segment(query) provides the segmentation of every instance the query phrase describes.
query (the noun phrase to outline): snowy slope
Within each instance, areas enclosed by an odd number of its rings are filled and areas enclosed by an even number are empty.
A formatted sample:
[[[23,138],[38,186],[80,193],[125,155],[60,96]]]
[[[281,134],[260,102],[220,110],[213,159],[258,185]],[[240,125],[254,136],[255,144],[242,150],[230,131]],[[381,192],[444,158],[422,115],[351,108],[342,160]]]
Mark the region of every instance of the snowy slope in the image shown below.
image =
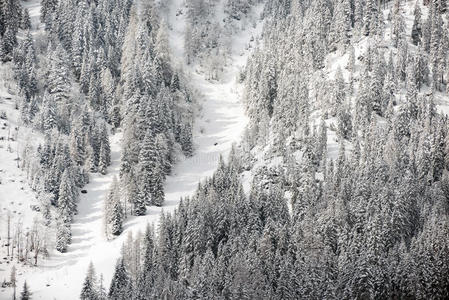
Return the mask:
[[[41,214],[31,209],[32,206],[38,205],[35,192],[31,189],[28,181],[26,172],[21,169],[21,160],[24,148],[28,146],[34,147],[43,140],[41,135],[29,128],[24,127],[20,121],[19,112],[16,108],[16,99],[14,82],[11,76],[11,64],[4,64],[0,66],[0,114],[6,113],[6,119],[0,118],[0,258],[0,280],[9,279],[10,268],[13,264],[17,264],[19,276],[25,272],[18,266],[21,264],[16,261],[16,255],[14,255],[14,259],[11,263],[5,259],[7,252],[6,248],[7,240],[7,222],[9,214],[11,231],[10,232],[11,238],[19,230],[24,234],[33,228],[34,220],[41,221]],[[0,291],[0,299],[11,298],[7,295],[10,291],[2,288]]]
[[[112,276],[116,260],[120,255],[121,246],[129,234],[143,231],[149,222],[157,225],[161,212],[170,212],[175,209],[181,197],[189,196],[194,192],[199,182],[212,175],[217,166],[220,155],[227,157],[233,144],[239,142],[247,122],[240,98],[242,86],[236,83],[237,75],[245,63],[250,52],[248,45],[251,37],[261,32],[262,25],[241,32],[233,37],[232,54],[220,82],[206,81],[206,75],[195,71],[196,66],[186,66],[184,62],[183,38],[185,25],[184,15],[176,16],[176,12],[184,6],[183,0],[174,0],[170,8],[168,20],[172,28],[169,35],[173,59],[177,66],[185,71],[191,86],[195,88],[201,97],[201,105],[194,128],[195,155],[188,158],[180,158],[166,182],[166,198],[163,208],[150,207],[145,217],[130,217],[124,225],[124,231],[120,237],[109,241],[103,235],[103,203],[113,177],[118,175],[120,163],[121,133],[111,136],[112,164],[108,169],[108,175],[91,174],[90,183],[84,188],[88,194],[81,194],[78,213],[72,225],[73,234],[72,243],[65,254],[53,251],[47,260],[41,260],[38,267],[25,266],[19,268],[18,287],[26,279],[33,293],[33,299],[78,299],[88,265],[92,260],[98,274],[103,273],[107,288]],[[40,27],[37,0],[27,4],[34,22],[34,32]],[[9,274],[9,267],[4,269],[0,267],[0,279],[7,278]],[[0,292],[0,299],[9,298],[12,289],[7,289]],[[28,196],[25,194],[16,196],[21,199]]]
[[[387,19],[392,7],[393,2],[389,2],[382,10],[385,26],[385,31],[380,41],[376,41],[372,38],[363,36],[352,39],[351,44],[354,48],[355,57],[354,82],[354,90],[351,100],[351,105],[355,106],[355,100],[359,86],[359,81],[362,74],[363,66],[362,60],[368,48],[380,43],[379,45],[383,50],[387,61],[389,51],[397,52],[397,48],[393,46],[392,22]],[[258,145],[251,150],[254,160],[250,170],[245,171],[242,175],[245,192],[249,192],[254,177],[260,168],[283,168],[287,164],[279,154],[273,157],[272,148],[274,140],[272,131],[267,136],[267,145],[263,146]],[[328,54],[325,58],[324,69],[319,71],[312,75],[311,83],[319,81],[320,76],[324,74],[324,78],[330,81],[334,80],[337,70],[340,69],[347,85],[349,81],[351,74],[347,67],[349,56],[349,49],[343,50],[340,49],[336,51]],[[411,35],[414,18],[414,11],[415,3],[420,5],[423,21],[428,18],[429,8],[420,1],[403,1],[400,6],[400,10],[404,17],[406,27],[405,31],[408,44],[408,51],[415,54],[419,48],[411,43]],[[327,131],[327,151],[326,155],[328,159],[336,160],[340,150],[340,143],[338,139],[336,130],[337,126],[337,118],[333,117],[325,120]],[[438,113],[449,115],[449,99],[446,94],[438,91],[433,94]],[[311,113],[310,124],[311,128],[319,128],[320,121],[323,113],[319,108]],[[315,85],[309,85],[310,99],[314,99],[317,92]],[[401,103],[401,99],[405,99],[406,91],[404,88],[397,93],[398,102]],[[352,151],[353,146],[350,141],[344,140],[345,148],[347,154]],[[431,93],[429,87],[422,87],[422,93],[427,95]],[[301,155],[300,151],[295,153],[297,159],[297,163],[300,163]],[[322,180],[322,173],[316,173],[317,179]],[[378,117],[378,123],[386,122],[384,118]]]

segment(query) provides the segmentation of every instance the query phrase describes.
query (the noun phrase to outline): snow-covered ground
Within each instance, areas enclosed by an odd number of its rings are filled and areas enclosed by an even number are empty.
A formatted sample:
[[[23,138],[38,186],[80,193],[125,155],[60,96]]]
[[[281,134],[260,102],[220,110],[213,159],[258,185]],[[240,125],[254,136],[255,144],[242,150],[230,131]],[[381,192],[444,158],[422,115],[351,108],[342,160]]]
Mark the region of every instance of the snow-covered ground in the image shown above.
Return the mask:
[[[26,172],[20,168],[21,160],[23,153],[23,149],[28,145],[36,146],[42,139],[41,135],[29,128],[24,127],[19,121],[19,111],[16,106],[16,96],[14,93],[15,88],[12,77],[10,64],[0,64],[0,256],[0,280],[9,279],[9,272],[13,264],[17,264],[19,277],[24,275],[25,271],[21,269],[15,259],[10,262],[4,258],[7,253],[6,249],[7,239],[7,222],[9,214],[11,231],[10,232],[12,238],[19,229],[24,234],[32,229],[34,219],[40,217],[40,213],[33,211],[31,207],[38,204],[34,193],[28,184]],[[9,295],[11,290],[2,288],[0,291],[0,299],[10,299]]]
[[[177,15],[178,10],[184,8],[184,0],[173,0],[167,21],[170,25],[169,39],[172,52],[172,58],[176,65],[184,70],[191,86],[196,89],[200,97],[201,108],[198,112],[194,130],[195,155],[188,158],[180,158],[167,180],[165,188],[166,197],[162,208],[150,207],[146,216],[129,218],[125,224],[123,235],[113,240],[107,240],[103,233],[103,203],[113,177],[118,175],[121,153],[121,132],[111,136],[112,164],[108,169],[108,175],[91,174],[90,183],[84,188],[88,194],[81,194],[79,205],[79,212],[72,225],[73,237],[67,252],[63,254],[53,251],[48,259],[39,261],[38,266],[18,266],[18,287],[22,285],[26,279],[33,293],[33,299],[78,299],[84,277],[89,263],[93,262],[98,274],[102,273],[107,288],[111,279],[116,261],[120,254],[121,247],[130,233],[135,234],[139,231],[143,231],[149,222],[157,226],[161,212],[172,212],[176,207],[181,197],[192,195],[199,182],[212,175],[217,166],[220,155],[227,157],[233,144],[239,142],[247,123],[241,98],[242,87],[236,79],[251,50],[249,46],[251,37],[261,33],[262,25],[248,28],[232,37],[232,54],[219,82],[206,80],[206,75],[196,71],[196,65],[185,66],[183,43],[184,45],[185,15]],[[4,181],[13,180],[12,185],[0,185],[0,203],[5,203],[4,195],[11,195],[19,207],[23,201],[22,210],[17,207],[16,211],[28,216],[28,220],[37,213],[30,211],[29,206],[34,201],[34,196],[27,186],[25,175],[18,169],[14,160],[15,153],[6,151],[0,147],[0,169],[6,169],[8,173],[0,173]],[[34,0],[26,3],[32,18],[34,33],[42,29],[39,20],[39,0]],[[0,280],[8,279],[10,266],[4,267],[0,266]],[[0,299],[9,299],[12,293],[11,288],[0,289]],[[6,105],[13,106],[12,99],[7,103],[0,103],[0,110]],[[18,114],[11,114],[11,119],[18,120]],[[260,13],[261,6],[255,13]],[[1,136],[5,131],[0,131]],[[8,111],[14,111],[11,107]]]
[[[20,161],[19,159],[22,155],[23,149],[26,145],[28,141],[35,144],[40,140],[40,135],[35,133],[31,129],[23,127],[19,122],[19,112],[16,108],[15,101],[15,96],[9,93],[14,88],[9,86],[10,78],[10,67],[5,65],[0,65],[0,114],[5,113],[7,117],[4,119],[0,117],[0,242],[1,248],[7,242],[1,239],[6,231],[6,219],[9,211],[12,227],[16,227],[16,224],[21,223],[24,230],[31,227],[33,219],[25,216],[34,215],[29,205],[35,205],[37,202],[27,182],[26,173],[19,168]],[[0,274],[2,271],[2,261],[0,261]]]
[[[116,259],[119,255],[122,239],[108,242],[103,234],[103,201],[114,176],[118,175],[120,165],[121,133],[111,136],[111,165],[108,169],[108,175],[90,174],[90,183],[83,188],[89,193],[81,195],[77,214],[72,225],[72,243],[69,247],[67,253],[61,254],[54,250],[48,259],[40,261],[38,267],[27,266],[19,268],[19,286],[21,286],[20,282],[26,279],[32,289],[34,299],[78,299],[80,287],[84,278],[87,266],[90,261],[97,263],[100,271],[105,274],[105,278],[109,278],[113,268]],[[0,300],[5,295],[0,292]],[[1,273],[4,277],[10,275]]]

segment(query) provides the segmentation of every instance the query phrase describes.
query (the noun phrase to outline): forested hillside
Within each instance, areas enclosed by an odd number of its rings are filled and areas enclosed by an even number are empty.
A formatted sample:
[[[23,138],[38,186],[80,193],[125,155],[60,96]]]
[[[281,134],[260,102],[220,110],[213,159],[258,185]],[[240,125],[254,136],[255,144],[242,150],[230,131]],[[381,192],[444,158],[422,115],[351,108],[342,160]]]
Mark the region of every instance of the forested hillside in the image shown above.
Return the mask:
[[[34,296],[40,299],[78,298],[82,275],[90,260],[101,264],[98,285],[109,285],[114,263],[120,252],[120,245],[149,222],[158,222],[162,210],[172,211],[182,196],[193,192],[198,181],[213,173],[220,154],[227,154],[232,144],[240,135],[243,117],[227,122],[227,128],[239,128],[237,132],[219,139],[214,138],[226,130],[221,124],[222,107],[226,108],[224,116],[244,116],[236,96],[239,90],[233,86],[237,65],[210,66],[208,73],[218,71],[224,79],[213,84],[202,70],[192,75],[193,63],[187,64],[187,55],[175,56],[172,43],[184,45],[184,32],[174,32],[171,19],[178,19],[182,31],[188,15],[178,14],[179,10],[195,9],[195,3],[148,1],[27,1],[7,0],[0,4],[1,45],[0,92],[0,173],[1,236],[5,267],[0,270],[4,280],[0,297],[16,297],[20,285],[27,296],[31,285]],[[241,45],[232,45],[230,34],[227,55],[228,61],[238,54],[248,53],[246,25],[232,31],[242,40]],[[217,93],[215,84],[230,87],[225,93]],[[209,43],[202,51],[222,48]],[[219,0],[212,7],[225,8]],[[254,23],[247,31],[256,30]]]
[[[21,285],[26,300],[31,290],[37,299],[374,299],[449,299],[449,76],[449,2],[445,0],[81,0],[0,0],[0,212],[0,229],[3,283],[0,297],[11,298]]]
[[[123,221],[126,207],[131,207],[127,213],[138,215],[144,214],[147,205],[161,205],[164,198],[163,184],[177,146],[187,155],[192,152],[192,95],[185,86],[181,75],[171,67],[166,33],[156,12],[155,4],[151,2],[145,3],[138,14],[137,3],[113,1],[91,2],[79,1],[42,1],[40,19],[45,30],[33,29],[26,9],[21,9],[19,1],[6,1],[2,6],[2,58],[6,63],[10,60],[19,96],[16,101],[23,125],[33,128],[43,136],[44,142],[36,147],[30,143],[24,147],[21,163],[37,196],[46,222],[57,222],[56,249],[64,253],[70,241],[70,224],[77,209],[79,191],[89,180],[88,172],[106,174],[110,161],[109,132],[115,133],[119,127],[124,127],[123,154],[120,184],[128,196],[120,200],[112,218],[119,218]]]
[[[72,223],[78,212],[80,192],[87,193],[84,187],[95,173],[106,175],[111,162],[110,136],[121,135],[122,156],[119,181],[114,185],[104,212],[104,235],[109,238],[121,234],[124,221],[131,215],[144,215],[148,205],[163,205],[165,176],[171,172],[171,165],[179,155],[191,155],[193,151],[192,136],[194,97],[187,84],[181,71],[173,67],[170,60],[166,30],[158,14],[157,4],[150,1],[141,5],[132,1],[41,1],[38,14],[32,21],[27,7],[34,7],[35,2],[9,0],[0,2],[0,57],[2,61],[2,96],[0,100],[3,129],[10,126],[9,131],[2,132],[2,176],[13,178],[6,162],[10,153],[17,152],[17,165],[27,176],[19,182],[27,181],[32,193],[27,192],[27,198],[11,199],[7,194],[11,187],[5,187],[0,198],[4,209],[1,213],[5,260],[25,265],[39,265],[39,259],[51,256],[54,249],[62,253],[67,252],[72,240]],[[31,207],[26,216],[12,209],[7,201]],[[22,141],[20,133],[25,129],[29,138]],[[14,135],[9,134],[15,123]],[[8,179],[13,184],[17,179]]]
[[[449,28],[445,1],[350,1],[287,1],[266,1],[263,15],[265,22],[262,40],[238,78],[245,84],[245,101],[250,122],[242,144],[244,150],[232,154],[227,165],[223,161],[213,177],[199,187],[195,196],[182,202],[175,214],[164,216],[156,233],[150,227],[138,244],[144,251],[139,253],[131,243],[117,264],[110,295],[114,300],[126,295],[136,299],[150,299],[164,294],[179,299],[442,299],[449,297],[449,284],[446,274],[449,268],[449,206],[449,139],[447,131]],[[248,181],[253,181],[248,195],[244,191]],[[128,283],[122,286],[116,284],[121,281]]]

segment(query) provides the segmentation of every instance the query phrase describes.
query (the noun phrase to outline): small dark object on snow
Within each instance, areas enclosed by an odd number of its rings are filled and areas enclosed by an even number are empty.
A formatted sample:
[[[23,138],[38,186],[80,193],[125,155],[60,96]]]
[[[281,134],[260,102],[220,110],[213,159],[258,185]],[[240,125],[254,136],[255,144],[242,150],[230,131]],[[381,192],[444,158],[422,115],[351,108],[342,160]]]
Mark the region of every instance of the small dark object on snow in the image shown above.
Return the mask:
[[[83,194],[87,194],[87,190],[81,190],[82,195]]]
[[[31,210],[39,212],[40,211],[40,207],[37,205],[30,205],[30,208]]]
[[[218,144],[219,143],[215,143],[214,146],[217,146]]]

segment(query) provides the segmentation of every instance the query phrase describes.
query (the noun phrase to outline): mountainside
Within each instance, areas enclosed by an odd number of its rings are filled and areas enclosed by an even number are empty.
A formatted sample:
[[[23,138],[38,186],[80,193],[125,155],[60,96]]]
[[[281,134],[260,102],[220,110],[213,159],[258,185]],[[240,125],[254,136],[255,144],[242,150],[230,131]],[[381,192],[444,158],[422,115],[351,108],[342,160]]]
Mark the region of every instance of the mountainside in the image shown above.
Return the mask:
[[[38,119],[47,107],[38,95],[32,97],[38,113],[25,123],[22,101],[26,101],[18,81],[12,74],[4,83],[1,107],[7,112],[8,125],[15,140],[5,141],[4,158],[11,163],[2,164],[4,180],[9,182],[0,185],[4,195],[17,195],[19,202],[6,203],[8,198],[2,198],[2,239],[7,240],[7,215],[11,214],[11,244],[3,247],[8,264],[1,271],[8,283],[12,265],[16,270],[18,291],[26,279],[35,299],[78,299],[85,272],[91,261],[102,278],[102,286],[108,286],[113,274],[113,268],[124,242],[144,231],[148,223],[157,226],[161,212],[173,211],[181,198],[192,194],[200,181],[213,174],[221,156],[227,157],[233,144],[238,142],[246,123],[243,107],[239,98],[242,89],[235,82],[236,76],[245,63],[251,36],[260,32],[260,26],[238,31],[236,36],[230,39],[226,59],[233,62],[220,68],[220,81],[212,81],[199,64],[186,64],[183,43],[187,18],[177,12],[189,8],[180,1],[173,1],[167,8],[154,4],[154,12],[147,12],[151,4],[129,4],[128,23],[123,29],[122,45],[110,45],[106,57],[120,50],[118,65],[87,67],[93,76],[102,80],[90,79],[90,84],[101,84],[94,97],[91,86],[83,90],[83,67],[77,80],[75,66],[69,65],[71,54],[59,62],[65,64],[68,78],[64,81],[72,89],[66,99],[72,103],[79,101],[85,116],[68,121],[69,130],[37,127]],[[48,147],[50,155],[54,155],[51,146],[55,139],[67,144],[70,163],[82,170],[84,180],[77,187],[72,183],[66,184],[74,190],[69,202],[74,209],[64,227],[59,224],[62,207],[57,203],[51,203],[52,195],[45,194],[40,185],[47,186],[40,170],[42,161],[35,161],[34,150],[40,155]],[[107,162],[101,165],[102,149],[97,153],[85,146],[94,143],[92,136],[81,137],[91,122],[100,123],[106,121],[104,129],[100,129],[100,134],[105,140]],[[50,30],[43,32],[44,25],[33,14],[27,41],[28,45],[40,45],[41,38],[49,39]],[[107,41],[90,41],[97,50],[83,50],[79,60],[89,64],[102,63],[89,52],[105,51]],[[93,3],[83,3],[92,10],[97,22],[103,22],[107,25],[112,15],[101,14],[115,8]],[[141,64],[147,54],[156,63],[160,60],[167,64],[159,69],[167,73],[165,84],[159,76],[164,76],[153,63]],[[23,6],[44,14],[46,3],[25,2]],[[40,46],[36,69],[43,74],[45,67],[40,66],[47,52]],[[45,84],[38,82],[37,94],[45,92],[44,97],[52,97]],[[70,12],[89,8],[69,9],[74,3],[61,1],[56,7],[66,6]],[[4,62],[4,73],[8,75],[17,63]],[[56,157],[45,158],[48,166],[56,171]],[[148,26],[150,33],[158,31],[154,37],[142,36],[143,26]],[[65,35],[54,41],[77,39],[75,30],[72,35]],[[91,30],[88,22],[82,30],[82,37],[91,36],[86,30]],[[1,297],[13,294],[13,289],[7,288]],[[106,112],[102,100],[112,104]],[[177,125],[178,120],[188,120],[187,125]],[[13,133],[14,124],[21,124],[17,133]],[[160,170],[159,186],[153,187],[158,180],[156,170]],[[140,54],[137,46],[140,40],[144,43]],[[153,24],[144,23],[149,13]],[[66,228],[68,238],[63,238],[62,228]],[[21,157],[26,148],[29,158]],[[64,121],[68,118],[57,115],[57,119]],[[47,105],[60,103],[49,100]],[[62,239],[64,247],[57,247]],[[18,47],[25,43],[19,39]],[[127,8],[117,7],[116,12]],[[73,41],[69,51],[74,51]],[[144,82],[150,84],[147,91]],[[67,174],[67,166],[61,167]],[[27,181],[32,188],[28,192]],[[20,244],[23,250],[15,250]],[[76,24],[78,16],[71,21]],[[20,29],[19,35],[27,31]],[[84,15],[80,10],[79,19]],[[62,197],[57,193],[58,202]],[[160,120],[165,115],[169,118]]]
[[[31,290],[33,299],[447,299],[449,295],[449,121],[449,3],[445,0],[148,0],[144,1],[76,0],[0,0],[0,256],[0,274],[4,277],[0,299],[8,299]]]
[[[156,235],[149,229],[143,240],[145,250],[138,270],[126,266],[136,259],[137,245],[128,242],[128,250],[116,266],[114,281],[124,280],[137,289],[131,290],[128,285],[111,289],[112,296],[124,294],[140,300],[163,294],[182,299],[198,298],[253,299],[394,299],[398,298],[443,299],[448,296],[449,286],[445,274],[448,269],[448,178],[447,95],[448,29],[446,2],[442,1],[266,1],[263,13],[265,21],[263,38],[238,77],[245,85],[244,97],[249,121],[240,149],[232,153],[228,164],[221,163],[213,177],[199,187],[194,197],[183,201],[174,215],[165,216]]]

